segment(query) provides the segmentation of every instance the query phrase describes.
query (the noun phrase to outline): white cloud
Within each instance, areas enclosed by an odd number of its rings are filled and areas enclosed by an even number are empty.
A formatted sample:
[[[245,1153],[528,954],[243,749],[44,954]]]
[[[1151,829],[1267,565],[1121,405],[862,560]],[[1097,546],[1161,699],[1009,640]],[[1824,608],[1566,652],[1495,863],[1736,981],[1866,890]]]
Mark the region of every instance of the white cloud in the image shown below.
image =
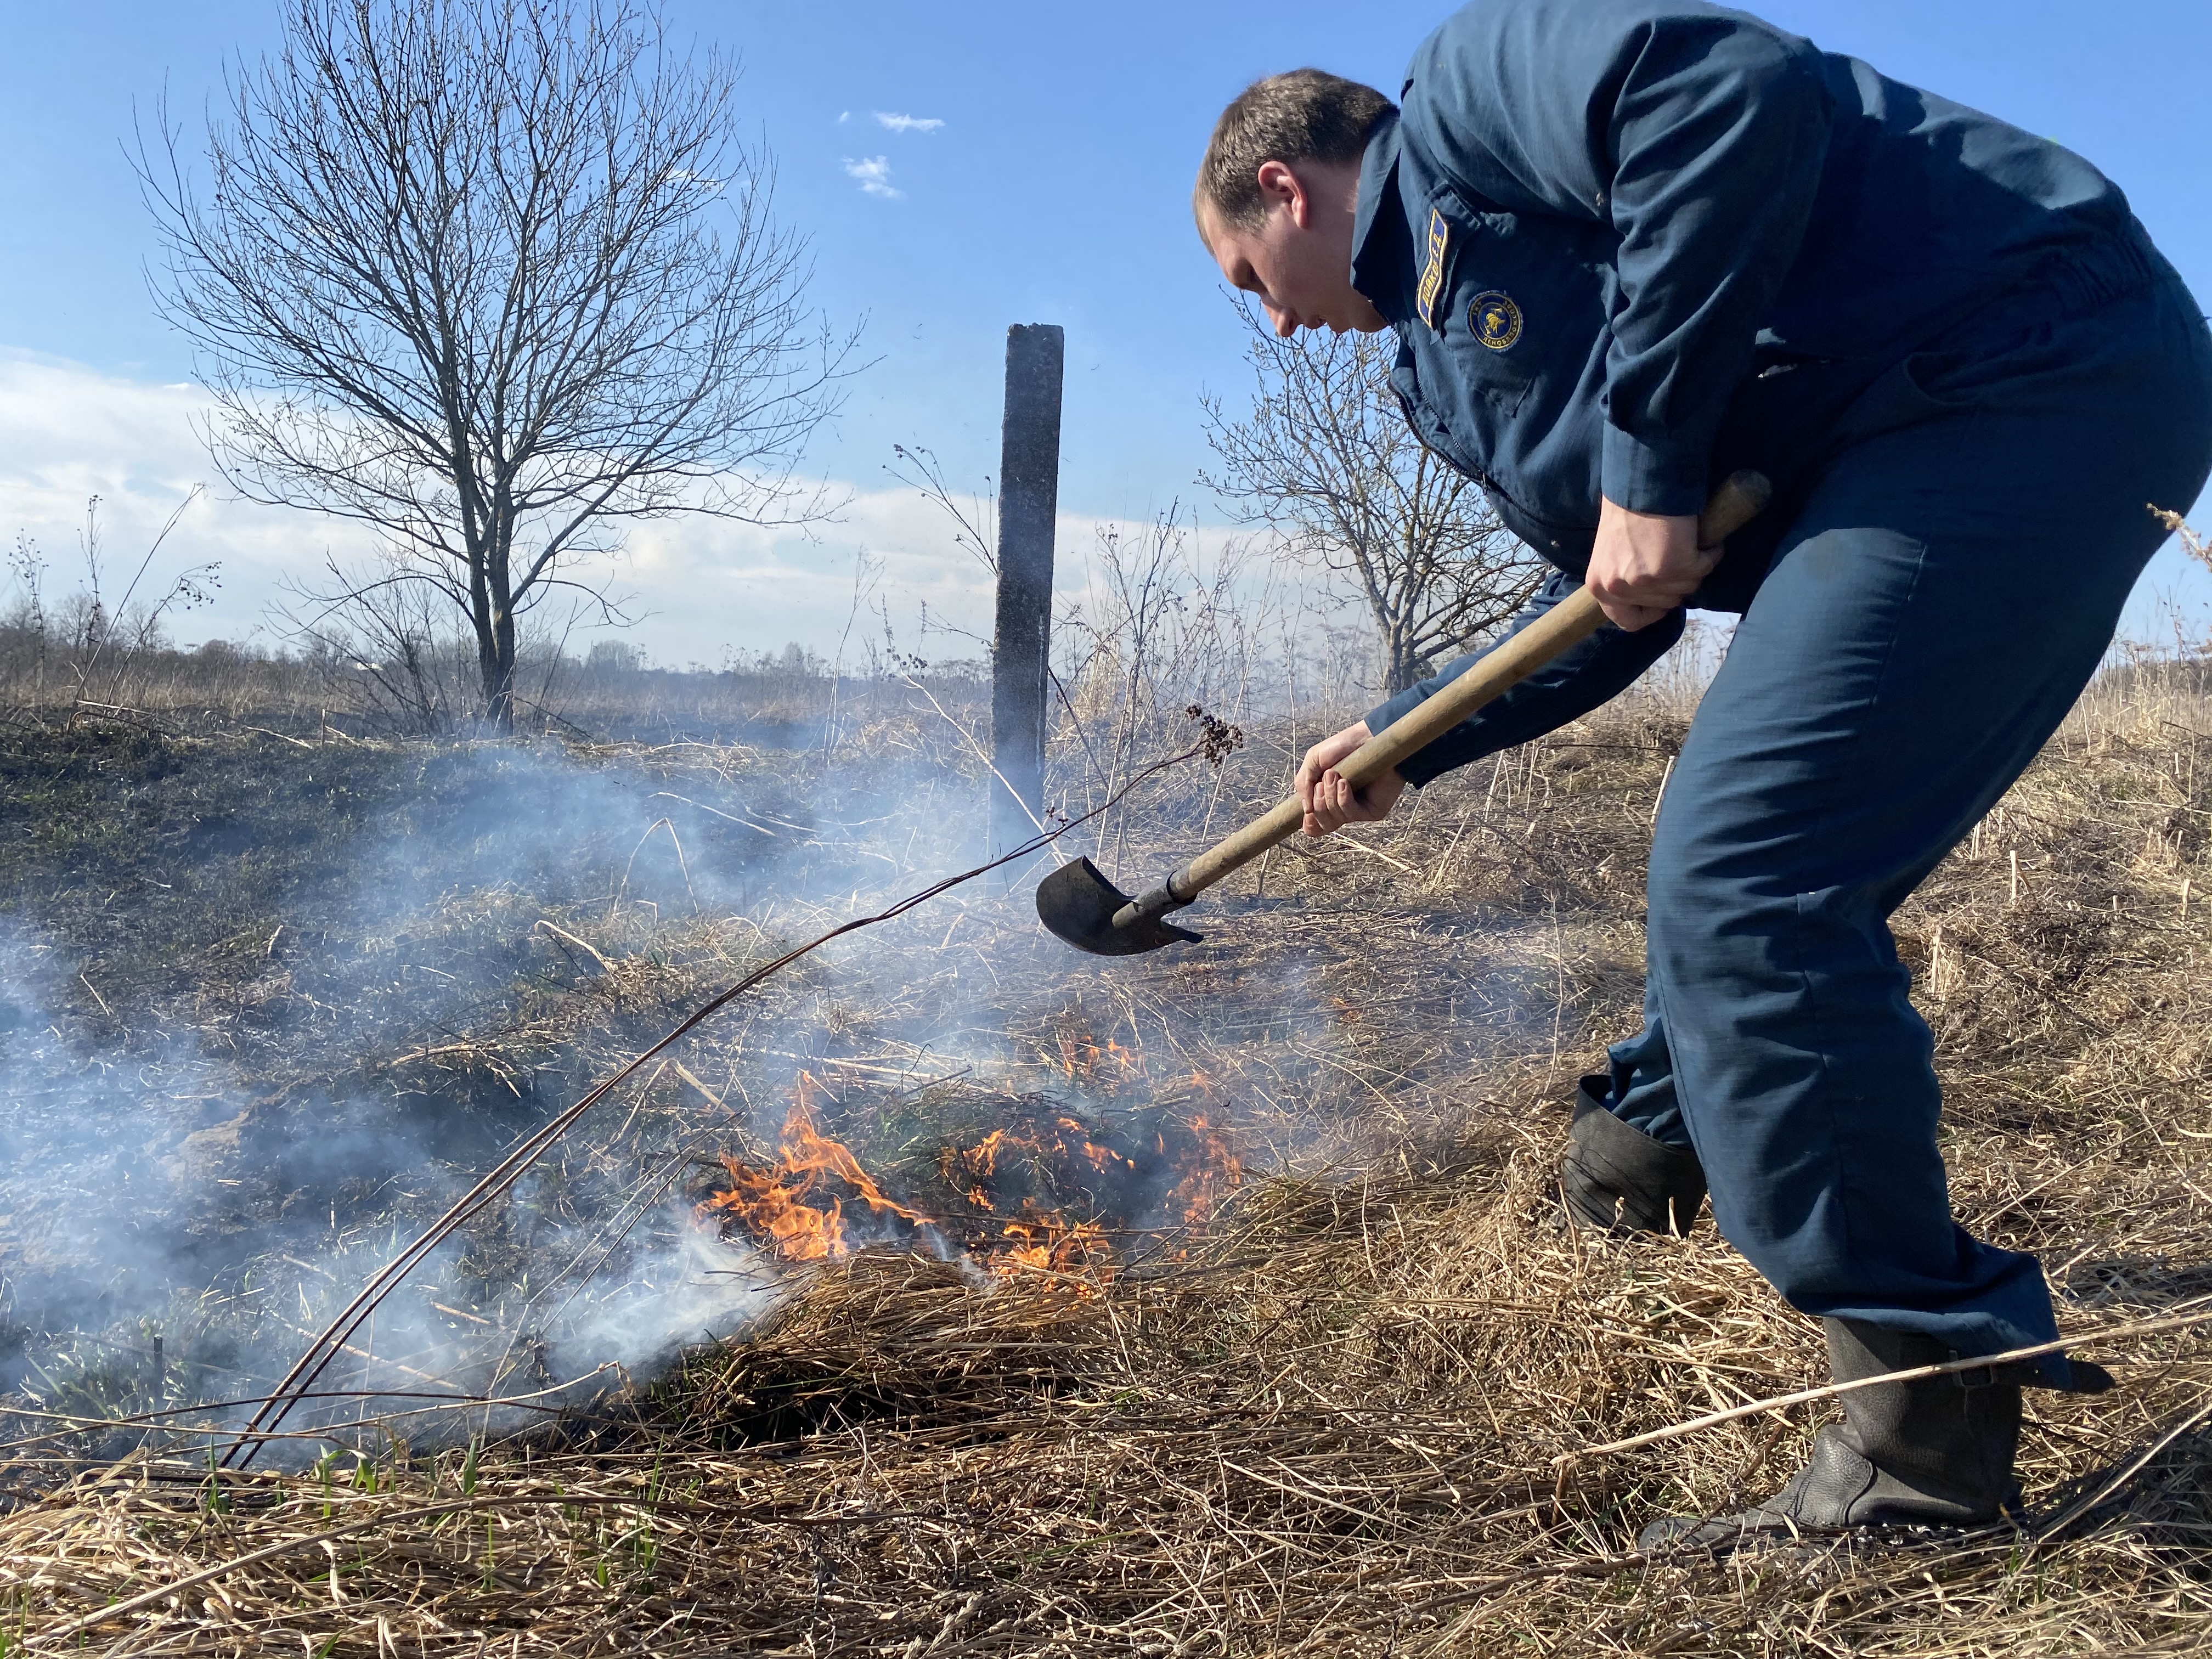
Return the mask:
[[[891,167],[886,156],[878,155],[871,158],[843,158],[842,163],[845,173],[858,182],[864,193],[886,198],[899,198],[904,192],[890,184]]]
[[[843,125],[848,123],[851,118],[851,111],[842,112],[836,118],[836,125]]]
[[[936,118],[921,118],[908,114],[874,111],[874,118],[878,125],[890,131],[899,133],[931,133],[941,129],[945,124],[943,119]]]
[[[198,483],[209,481],[210,492],[187,511],[148,573],[148,584],[163,586],[179,569],[219,561],[222,584],[214,605],[171,618],[173,635],[187,644],[215,637],[281,643],[282,623],[270,613],[285,577],[313,581],[330,552],[350,562],[374,551],[374,535],[362,527],[303,511],[268,508],[227,498],[191,424],[211,407],[201,388],[133,380],[65,361],[0,348],[0,549],[12,547],[19,531],[35,543],[48,564],[47,596],[64,596],[82,584],[77,539],[88,496],[98,495],[109,578],[127,580],[162,525]],[[963,654],[939,637],[919,638],[920,608],[988,636],[993,618],[990,579],[976,560],[956,546],[939,513],[916,491],[897,489],[853,493],[838,521],[806,529],[768,527],[677,517],[629,526],[626,550],[611,567],[615,588],[632,594],[641,624],[629,635],[659,662],[718,664],[725,648],[775,648],[791,640],[831,653],[851,617],[854,559],[862,553],[882,562],[881,593],[900,629],[902,646],[933,657]],[[1068,519],[1061,531],[1064,548],[1089,549],[1090,523]],[[15,598],[14,584],[0,572],[0,609]],[[861,617],[855,637],[880,633]]]
[[[96,495],[109,595],[130,577],[163,525],[203,480],[211,489],[184,514],[149,572],[146,584],[159,592],[177,572],[196,564],[219,563],[220,586],[214,605],[171,618],[173,632],[185,641],[269,635],[268,609],[287,574],[311,580],[328,551],[350,557],[369,550],[369,538],[357,526],[224,499],[191,422],[210,408],[205,392],[191,386],[160,386],[106,374],[66,361],[0,349],[0,539],[29,538],[48,565],[47,596],[64,595],[84,583],[79,543],[88,499]]]
[[[835,521],[807,527],[762,526],[699,517],[677,517],[629,526],[624,551],[606,569],[641,622],[626,636],[662,664],[720,663],[726,649],[775,649],[793,640],[830,656],[849,635],[851,652],[880,635],[881,623],[854,611],[855,559],[867,558],[881,571],[872,600],[887,604],[901,648],[935,659],[975,655],[980,645],[919,629],[922,615],[987,638],[993,626],[994,584],[979,561],[955,543],[951,524],[921,493],[905,488],[862,489],[830,481],[846,502]],[[191,423],[210,410],[209,397],[197,386],[155,385],[0,346],[0,548],[22,532],[36,541],[50,565],[48,596],[65,595],[81,583],[76,538],[88,497],[97,493],[111,570],[127,578],[166,520],[211,469]],[[329,553],[349,562],[374,551],[372,532],[304,511],[267,508],[225,498],[219,481],[185,514],[148,575],[161,586],[185,567],[220,560],[222,582],[216,605],[173,619],[173,634],[188,645],[215,637],[283,643],[283,624],[269,612],[286,577],[313,581]],[[1146,526],[1063,513],[1058,519],[1056,589],[1065,599],[1083,595],[1097,574],[1091,562],[1102,527],[1140,539]],[[1209,526],[1198,543],[1211,556],[1230,532]],[[982,520],[982,503],[963,501],[972,523]],[[0,609],[16,596],[0,574]]]

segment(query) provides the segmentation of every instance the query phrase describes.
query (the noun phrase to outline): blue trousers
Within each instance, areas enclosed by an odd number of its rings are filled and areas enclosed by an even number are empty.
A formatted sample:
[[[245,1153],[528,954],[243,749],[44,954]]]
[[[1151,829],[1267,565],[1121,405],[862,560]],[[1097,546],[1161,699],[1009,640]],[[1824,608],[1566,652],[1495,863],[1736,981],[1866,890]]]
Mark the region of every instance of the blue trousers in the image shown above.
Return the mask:
[[[2137,574],[2166,534],[2147,507],[2188,508],[2212,470],[2212,339],[2198,306],[2141,232],[2075,249],[1926,350],[1897,364],[1776,362],[1741,392],[1716,455],[1716,472],[1755,465],[1783,486],[1773,509],[1744,534],[1694,604],[1743,612],[1726,658],[1694,718],[1657,819],[1650,857],[1645,1027],[1611,1051],[1610,1108],[1634,1127],[1700,1155],[1721,1231],[1798,1310],[1929,1334],[1966,1353],[1991,1353],[2056,1339],[2050,1295],[2033,1257],[1978,1243],[1954,1222],[1936,1134],[1941,1103],[1929,1030],[1912,1008],[1887,918],[2036,756],[2097,667]],[[1632,635],[1602,629],[1401,766],[1413,784],[1577,719],[1630,684],[1681,635],[1680,613]],[[1477,653],[1370,714],[1378,731],[1480,659]],[[1538,593],[1522,627],[1576,589],[1565,571]],[[2063,1357],[2044,1368],[2063,1386]]]
[[[2034,1257],[1977,1242],[1954,1221],[1937,1138],[1940,1097],[1929,1030],[1912,1008],[1887,918],[2038,754],[2099,665],[2136,578],[2166,534],[2145,504],[2187,510],[2212,468],[2212,336],[2186,290],[2160,260],[2144,280],[2061,282],[2009,297],[1936,351],[1897,366],[1840,420],[1823,463],[1805,485],[1688,733],[1655,827],[1650,875],[1645,1029],[1611,1051],[1612,1108],[1626,1121],[1701,1158],[1721,1231],[1796,1309],[1930,1334],[1964,1353],[1990,1353],[2055,1339],[2051,1300]]]

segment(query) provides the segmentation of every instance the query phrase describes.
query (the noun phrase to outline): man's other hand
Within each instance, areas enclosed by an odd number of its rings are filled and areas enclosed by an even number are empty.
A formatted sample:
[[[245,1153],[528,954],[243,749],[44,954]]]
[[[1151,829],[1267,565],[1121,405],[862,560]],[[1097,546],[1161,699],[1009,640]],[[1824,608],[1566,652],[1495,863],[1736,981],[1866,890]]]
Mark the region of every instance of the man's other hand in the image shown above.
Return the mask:
[[[1718,562],[1720,550],[1703,550],[1697,546],[1697,520],[1692,516],[1662,516],[1632,512],[1607,499],[1602,501],[1600,524],[1585,582],[1607,617],[1621,629],[1635,632],[1683,605]]]
[[[1346,728],[1310,749],[1296,774],[1295,790],[1305,811],[1303,830],[1310,837],[1322,837],[1350,823],[1376,822],[1387,817],[1407,787],[1405,781],[1393,768],[1356,791],[1334,768],[1372,736],[1364,721]]]

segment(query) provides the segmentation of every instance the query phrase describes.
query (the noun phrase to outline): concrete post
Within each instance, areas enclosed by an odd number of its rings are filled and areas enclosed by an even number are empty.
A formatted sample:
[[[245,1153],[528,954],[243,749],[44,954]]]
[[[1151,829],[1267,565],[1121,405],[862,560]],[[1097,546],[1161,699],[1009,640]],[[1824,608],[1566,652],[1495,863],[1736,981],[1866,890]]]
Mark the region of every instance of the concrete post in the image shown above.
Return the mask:
[[[994,859],[1036,836],[1042,813],[1042,771],[1048,710],[1048,663],[1064,364],[1064,331],[1059,325],[1017,325],[1008,329],[998,514],[998,583],[994,653],[993,757],[997,775],[990,781],[990,841]],[[999,872],[1000,891],[1019,880],[1029,860]]]

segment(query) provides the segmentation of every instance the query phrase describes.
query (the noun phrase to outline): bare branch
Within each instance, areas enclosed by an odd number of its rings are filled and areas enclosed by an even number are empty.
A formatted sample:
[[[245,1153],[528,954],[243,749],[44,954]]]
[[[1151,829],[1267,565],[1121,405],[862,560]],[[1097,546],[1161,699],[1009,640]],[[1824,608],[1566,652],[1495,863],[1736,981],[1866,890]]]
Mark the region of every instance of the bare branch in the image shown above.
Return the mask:
[[[1504,530],[1475,483],[1423,447],[1405,422],[1390,382],[1388,337],[1348,334],[1280,339],[1245,310],[1257,391],[1249,416],[1232,420],[1217,398],[1204,403],[1207,434],[1220,471],[1203,478],[1247,523],[1271,528],[1291,553],[1334,574],[1364,600],[1381,637],[1386,687],[1393,692],[1413,683],[1513,615],[1541,578],[1541,562]]]
[[[628,520],[693,512],[772,523],[821,516],[826,503],[793,487],[805,442],[836,407],[855,340],[808,313],[806,245],[773,220],[773,164],[737,137],[737,70],[717,53],[669,41],[650,0],[289,0],[282,48],[257,65],[239,65],[208,124],[204,157],[188,158],[165,107],[136,159],[166,254],[155,286],[163,313],[192,339],[216,410],[203,433],[224,481],[241,495],[374,526],[392,557],[378,580],[417,579],[459,606],[477,645],[486,711],[502,726],[511,720],[516,619],[550,591],[562,566],[617,550]]]

